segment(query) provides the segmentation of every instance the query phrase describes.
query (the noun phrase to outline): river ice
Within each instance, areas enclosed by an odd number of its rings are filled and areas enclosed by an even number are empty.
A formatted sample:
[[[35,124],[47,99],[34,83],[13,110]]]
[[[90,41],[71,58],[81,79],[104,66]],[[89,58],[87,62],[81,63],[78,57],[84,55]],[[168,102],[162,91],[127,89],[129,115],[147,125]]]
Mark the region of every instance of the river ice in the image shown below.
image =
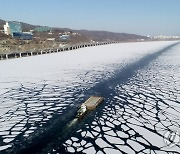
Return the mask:
[[[94,87],[99,84],[107,81],[113,77],[120,71],[132,64],[135,64],[144,57],[155,53],[175,43],[166,41],[167,42],[150,42],[128,43],[115,44],[86,48],[70,51],[45,55],[0,61],[0,101],[0,151],[10,148],[19,142],[19,140],[30,136],[47,122],[55,115],[61,117],[68,106],[74,106],[77,102],[81,102],[87,96],[86,93]],[[108,85],[109,92],[106,98],[104,107],[100,108],[101,112],[95,114],[94,120],[84,121],[84,126],[80,129],[73,136],[63,143],[64,148],[70,152],[101,153],[134,153],[138,152],[145,153],[161,153],[173,150],[180,151],[179,146],[175,146],[172,148],[168,148],[163,141],[163,136],[170,128],[177,130],[179,127],[179,99],[180,75],[179,52],[180,46],[178,45],[155,60],[143,69],[139,69],[131,76],[129,76],[125,82]],[[59,146],[55,146],[52,152],[56,152]],[[94,94],[99,93],[94,90]]]

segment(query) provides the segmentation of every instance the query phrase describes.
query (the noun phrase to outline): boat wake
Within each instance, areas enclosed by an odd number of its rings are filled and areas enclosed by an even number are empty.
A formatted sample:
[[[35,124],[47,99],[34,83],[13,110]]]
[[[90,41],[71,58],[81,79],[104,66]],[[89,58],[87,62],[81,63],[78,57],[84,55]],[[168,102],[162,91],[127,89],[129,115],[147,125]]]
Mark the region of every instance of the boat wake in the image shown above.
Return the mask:
[[[66,129],[67,129],[73,126],[78,122],[78,118],[74,118],[73,120],[68,123]]]

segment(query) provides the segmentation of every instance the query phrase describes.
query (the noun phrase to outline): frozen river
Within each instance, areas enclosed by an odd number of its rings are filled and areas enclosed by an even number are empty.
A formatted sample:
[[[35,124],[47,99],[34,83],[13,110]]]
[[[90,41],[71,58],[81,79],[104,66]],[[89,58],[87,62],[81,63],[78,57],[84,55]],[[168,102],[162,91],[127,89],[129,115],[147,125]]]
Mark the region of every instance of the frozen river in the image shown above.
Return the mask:
[[[130,43],[114,44],[102,46],[81,49],[59,53],[1,61],[0,62],[0,119],[0,153],[64,153],[68,152],[75,153],[95,153],[99,154],[104,153],[153,153],[157,153],[161,154],[168,153],[180,153],[180,139],[179,135],[180,123],[180,44],[165,41],[167,42],[152,42]],[[91,95],[98,95],[102,96],[106,99],[101,106],[86,116],[83,120],[76,123],[68,130],[64,130],[64,126],[73,119],[77,106]]]

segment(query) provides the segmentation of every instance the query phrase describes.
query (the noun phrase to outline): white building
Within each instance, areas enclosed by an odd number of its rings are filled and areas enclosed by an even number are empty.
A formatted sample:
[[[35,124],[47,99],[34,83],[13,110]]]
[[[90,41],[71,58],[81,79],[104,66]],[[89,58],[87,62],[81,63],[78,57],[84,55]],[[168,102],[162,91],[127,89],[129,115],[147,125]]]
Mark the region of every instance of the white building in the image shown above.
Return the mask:
[[[10,35],[10,28],[8,22],[6,22],[6,24],[4,26],[4,32],[6,35]]]
[[[13,21],[8,21],[10,22],[6,22],[6,24],[4,26],[4,31],[6,35],[12,35],[13,37],[13,33],[19,32],[23,32],[22,31],[21,23]]]
[[[161,35],[157,36],[153,36],[150,38],[155,39],[180,39],[180,36],[168,36],[164,35]]]

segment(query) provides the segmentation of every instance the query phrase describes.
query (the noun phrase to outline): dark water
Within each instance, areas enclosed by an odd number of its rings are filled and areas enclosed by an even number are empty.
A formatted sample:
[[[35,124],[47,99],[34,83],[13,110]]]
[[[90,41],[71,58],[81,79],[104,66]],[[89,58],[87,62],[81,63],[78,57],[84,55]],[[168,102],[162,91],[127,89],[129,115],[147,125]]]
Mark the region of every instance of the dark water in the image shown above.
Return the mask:
[[[6,137],[8,143],[13,146],[1,152],[3,153],[76,153],[132,153],[161,153],[180,153],[180,143],[172,144],[170,146],[164,141],[164,137],[167,132],[175,131],[180,129],[180,45],[176,44],[168,47],[154,54],[144,57],[138,61],[125,67],[117,72],[112,78],[103,81],[94,86],[90,89],[84,91],[70,88],[64,89],[65,98],[58,96],[60,87],[45,85],[47,84],[38,85],[33,90],[23,86],[18,90],[22,93],[22,97],[18,94],[16,99],[20,99],[22,102],[17,110],[21,111],[21,108],[29,117],[20,116],[22,112],[18,113],[19,122],[15,126],[20,126],[11,128],[8,139],[6,132],[3,132]],[[102,96],[106,99],[96,110],[90,113],[81,121],[76,122],[75,124],[68,128],[67,125],[74,117],[77,106],[72,105],[75,101],[78,106],[85,98],[95,94]],[[69,107],[63,108],[63,104],[50,104],[49,99],[52,101],[68,101]],[[39,101],[38,106],[28,106],[27,98],[34,102]],[[16,95],[16,89],[7,94],[7,100],[10,93],[14,98]],[[73,94],[73,99],[67,97],[68,93]],[[50,109],[45,113],[47,107],[52,108],[53,114]],[[19,135],[15,134],[15,140],[12,135],[21,131]],[[60,108],[54,113],[53,108]],[[26,131],[32,131],[30,136]],[[27,119],[24,125],[21,122]],[[12,113],[7,113],[7,118]],[[46,93],[44,98],[42,93]],[[35,112],[40,113],[38,114],[32,114]],[[34,122],[32,116],[39,115],[34,117]],[[33,96],[42,96],[40,98]],[[13,141],[10,140],[12,136]],[[35,129],[36,131],[32,133]]]

